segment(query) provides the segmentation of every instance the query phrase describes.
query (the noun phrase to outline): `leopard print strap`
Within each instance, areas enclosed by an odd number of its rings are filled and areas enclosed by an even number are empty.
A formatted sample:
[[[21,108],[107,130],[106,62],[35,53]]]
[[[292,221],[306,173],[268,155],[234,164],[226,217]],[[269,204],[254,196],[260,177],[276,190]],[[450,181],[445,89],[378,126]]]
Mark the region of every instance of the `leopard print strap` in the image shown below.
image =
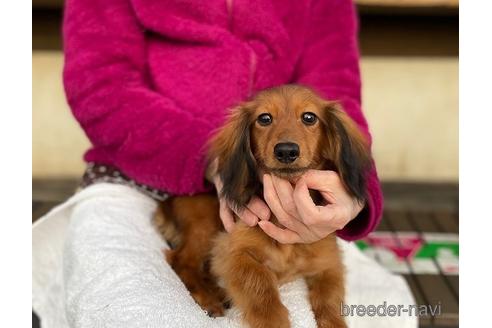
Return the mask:
[[[80,187],[83,188],[96,183],[111,183],[125,185],[135,189],[158,201],[165,201],[170,195],[163,191],[149,187],[143,184],[141,184],[130,178],[117,169],[111,166],[89,162],[83,175]]]

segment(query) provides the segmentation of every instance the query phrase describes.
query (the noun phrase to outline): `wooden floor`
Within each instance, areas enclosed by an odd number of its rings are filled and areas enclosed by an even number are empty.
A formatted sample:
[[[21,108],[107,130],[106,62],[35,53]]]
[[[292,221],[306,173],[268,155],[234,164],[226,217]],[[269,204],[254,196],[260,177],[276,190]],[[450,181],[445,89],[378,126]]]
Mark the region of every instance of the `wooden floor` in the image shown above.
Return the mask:
[[[413,15],[397,14],[393,8],[390,13],[374,12],[374,8],[361,8],[360,13],[360,27],[359,42],[362,56],[450,56],[457,57],[459,52],[458,45],[458,19],[457,10],[445,15],[417,14]],[[61,50],[62,46],[61,31],[62,11],[55,8],[38,8],[33,9],[33,36],[32,40],[33,50]]]
[[[385,197],[385,211],[381,223],[375,232],[357,243],[361,250],[392,271],[401,274],[407,280],[418,305],[439,306],[441,314],[435,316],[423,315],[419,317],[421,328],[458,327],[459,309],[459,269],[458,265],[459,249],[458,186],[453,184],[428,184],[384,183],[383,190]],[[32,221],[34,222],[53,207],[68,198],[77,189],[77,181],[70,179],[58,180],[33,180]],[[34,322],[33,327],[37,327]]]
[[[419,317],[421,327],[458,327],[459,293],[459,267],[458,216],[456,211],[446,210],[423,210],[415,209],[386,210],[378,229],[362,241],[357,242],[360,248],[390,270],[403,275],[411,288],[418,305],[440,306],[440,315],[435,316],[425,315]]]

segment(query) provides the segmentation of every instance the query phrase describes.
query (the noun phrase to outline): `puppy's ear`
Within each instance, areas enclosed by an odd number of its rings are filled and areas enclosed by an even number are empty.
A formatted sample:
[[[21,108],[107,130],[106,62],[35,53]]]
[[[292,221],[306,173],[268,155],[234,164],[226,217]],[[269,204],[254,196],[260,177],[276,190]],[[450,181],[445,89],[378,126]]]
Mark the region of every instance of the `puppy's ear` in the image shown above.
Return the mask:
[[[257,175],[257,165],[251,150],[250,139],[250,131],[252,103],[245,103],[233,109],[230,114],[225,124],[212,138],[209,144],[209,160],[213,161],[217,160],[217,172],[220,176],[223,183],[223,189],[218,191],[235,209],[240,209],[245,206],[250,199],[261,187],[259,179]]]
[[[362,201],[366,199],[366,176],[371,166],[372,162],[368,141],[359,129],[356,124],[341,108],[339,104],[335,102],[328,102],[325,107],[324,117],[324,121],[327,146],[324,148],[323,155],[325,159],[334,164],[346,188],[350,194],[358,200]]]

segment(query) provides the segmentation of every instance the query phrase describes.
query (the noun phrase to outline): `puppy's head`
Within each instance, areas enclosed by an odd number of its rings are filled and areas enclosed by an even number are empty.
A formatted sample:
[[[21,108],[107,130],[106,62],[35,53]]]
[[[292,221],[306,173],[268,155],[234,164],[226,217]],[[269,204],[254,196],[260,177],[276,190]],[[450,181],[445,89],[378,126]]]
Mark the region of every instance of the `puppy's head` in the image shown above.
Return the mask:
[[[308,169],[330,169],[338,172],[348,192],[362,202],[365,198],[365,176],[371,164],[369,149],[366,140],[354,123],[341,109],[337,103],[324,100],[311,90],[302,86],[287,85],[266,90],[259,93],[250,101],[244,103],[233,109],[225,124],[211,140],[209,155],[211,160],[217,160],[217,171],[220,175],[224,185],[221,194],[233,205],[239,208],[245,205],[254,194],[261,194],[261,174],[267,173],[273,174],[293,182]]]

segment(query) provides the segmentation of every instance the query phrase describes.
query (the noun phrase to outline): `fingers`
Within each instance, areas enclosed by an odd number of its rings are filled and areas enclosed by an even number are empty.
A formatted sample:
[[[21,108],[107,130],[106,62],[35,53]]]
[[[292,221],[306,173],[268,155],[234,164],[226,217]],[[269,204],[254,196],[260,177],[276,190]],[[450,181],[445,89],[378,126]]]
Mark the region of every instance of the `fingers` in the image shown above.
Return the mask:
[[[231,209],[228,206],[225,200],[221,199],[219,200],[220,204],[219,215],[226,231],[230,233],[234,230],[235,224],[233,213]]]
[[[318,223],[322,220],[329,220],[330,216],[329,214],[330,208],[327,206],[317,206],[314,202],[309,193],[308,187],[305,181],[302,179],[297,182],[294,192],[294,200],[298,209],[302,222],[308,226],[313,225]]]
[[[332,231],[338,230],[344,227],[335,219],[340,206],[334,205],[317,206],[310,197],[308,188],[305,182],[301,180],[298,183],[294,191],[294,198],[303,223],[308,226],[312,227],[318,225],[318,226],[331,227]]]
[[[235,226],[234,213],[230,207],[225,199],[219,198],[220,205],[219,212],[220,217],[226,231],[228,232],[232,232]],[[245,208],[240,211],[235,212],[237,216],[249,226],[254,226],[259,221],[258,216],[251,211],[247,208]],[[219,176],[215,176],[214,181],[217,190],[219,195],[221,190],[222,190],[223,184]],[[264,217],[269,217],[269,214],[265,214],[264,210],[258,202],[254,202],[253,207]]]
[[[280,228],[272,223],[268,221],[261,221],[257,223],[263,231],[272,238],[283,244],[290,244],[297,243],[302,241],[299,235],[295,232],[288,229],[284,229]]]
[[[302,180],[306,184],[308,189],[316,190],[320,192],[324,199],[330,203],[335,203],[336,199],[333,192],[341,186],[343,187],[339,176],[337,172],[333,171],[325,170],[309,170],[300,177],[296,183],[296,185]]]
[[[305,225],[310,225],[316,222],[320,214],[319,209],[315,204],[310,196],[308,188],[306,182],[301,178],[296,185],[293,195],[294,200],[298,209],[299,215],[300,213],[300,218]]]
[[[337,172],[329,170],[319,170],[311,169],[302,175],[301,179],[305,181],[309,189],[322,190],[328,185],[341,182],[340,177]]]
[[[259,219],[254,213],[247,208],[246,207],[236,212],[237,216],[244,222],[249,226],[254,226],[258,223]]]
[[[299,215],[293,198],[293,192],[294,188],[292,186],[289,181],[282,179],[272,175],[271,177],[272,179],[273,185],[277,194],[279,200],[284,211],[296,218],[300,216]]]
[[[282,207],[274,186],[272,178],[270,175],[267,174],[263,176],[264,194],[264,198],[266,202],[272,211],[275,216],[279,219],[288,217],[288,214],[284,211]]]
[[[232,211],[228,205],[225,199],[219,197],[219,215],[222,222],[225,230],[229,233],[233,231],[235,227],[235,224],[234,215]],[[214,180],[214,184],[215,184],[218,195],[220,195],[223,185],[221,180],[219,176],[217,175],[216,175],[213,180]]]
[[[219,214],[222,222],[226,231],[230,233],[234,230],[235,226],[234,213],[244,222],[249,226],[255,226],[259,220],[257,216],[249,210],[250,209],[245,208],[238,212],[234,212],[223,198],[219,200],[220,203]]]
[[[249,203],[247,204],[247,208],[255,215],[256,215],[259,220],[269,220],[270,218],[271,212],[267,204],[262,200],[259,197],[253,196]]]
[[[267,174],[264,177],[264,197],[266,202],[277,219],[281,224],[289,229],[299,233],[305,230],[305,228],[301,222],[291,215],[285,211],[274,187],[272,177]]]

